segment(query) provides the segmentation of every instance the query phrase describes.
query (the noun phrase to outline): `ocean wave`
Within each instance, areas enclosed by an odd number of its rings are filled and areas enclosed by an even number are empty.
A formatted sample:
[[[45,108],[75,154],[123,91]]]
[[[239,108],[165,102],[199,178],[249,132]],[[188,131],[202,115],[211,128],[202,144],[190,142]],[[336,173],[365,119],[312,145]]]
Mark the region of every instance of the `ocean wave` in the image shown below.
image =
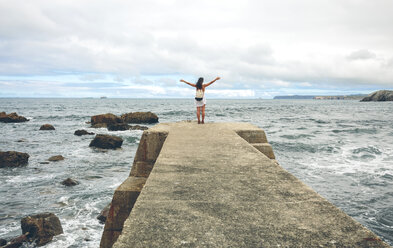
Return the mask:
[[[339,127],[346,128],[351,128],[355,127],[355,126],[351,124],[352,125],[340,123],[337,123],[338,128]]]
[[[178,110],[176,111],[169,111],[160,113],[160,115],[165,116],[185,116],[190,115],[190,111],[186,111]],[[194,114],[194,112],[191,113]]]
[[[358,185],[369,188],[374,188],[378,187],[385,188],[392,184],[392,180],[384,176],[387,174],[382,174],[366,172],[355,172],[352,177],[353,177],[355,181],[357,181]],[[382,199],[387,197],[383,195],[376,195],[369,199],[370,203],[372,203],[377,202],[373,200],[376,196]]]
[[[368,146],[366,147],[362,147],[354,149],[351,150],[351,159],[361,161],[370,161],[375,159],[381,155],[382,155],[382,152],[376,147],[372,146]]]
[[[393,229],[393,207],[388,207],[390,208],[386,208],[379,212],[376,217],[377,221],[387,226],[388,227]],[[392,231],[393,233],[393,230]]]
[[[288,139],[292,140],[295,140],[305,138],[310,138],[315,137],[314,135],[304,134],[300,134],[296,135],[283,135],[279,137]]]
[[[388,186],[388,182],[384,181],[386,180],[381,180],[378,178],[365,178],[361,180],[360,179],[360,184],[364,186],[367,186],[371,188],[378,187],[384,187]],[[371,199],[369,203],[374,203],[378,201],[383,199],[383,197],[381,197],[378,199],[372,200]]]
[[[382,152],[377,148],[373,146],[367,146],[369,147],[364,147],[355,149],[352,151],[354,155],[355,154],[366,153],[378,155],[382,154]]]
[[[367,129],[365,128],[356,128],[354,129],[343,129],[345,130],[333,129],[332,132],[335,133],[343,133],[360,134],[377,134],[378,130],[374,128]]]
[[[281,121],[289,122],[293,122],[297,121],[297,119],[292,117],[282,117],[278,119]]]
[[[363,161],[367,161],[371,160],[376,159],[376,156],[369,154],[364,154],[360,156],[352,156],[353,159]]]
[[[275,151],[277,148],[277,150],[282,151],[286,153],[291,152],[295,152],[302,153],[304,152],[315,153],[317,152],[317,148],[313,145],[301,143],[292,143],[276,142],[272,141],[270,143]]]
[[[387,173],[381,176],[381,177],[385,179],[391,180],[393,183],[393,175]]]
[[[94,180],[104,178],[102,176],[92,175],[94,176],[91,175],[83,177],[87,180]]]
[[[71,121],[90,120],[91,116],[83,115],[61,115],[62,114],[58,115],[40,116],[35,116],[34,119],[35,121],[44,120],[69,120]]]
[[[292,152],[301,153],[305,152],[314,153],[322,152],[325,153],[339,153],[341,149],[339,146],[337,146],[330,144],[319,144],[317,145],[307,144],[299,142],[295,143],[279,142],[272,141],[270,143],[275,151],[279,151],[284,153],[288,153]]]
[[[318,119],[316,119],[310,118],[309,121],[314,121],[315,123],[322,124],[328,124],[331,122],[329,121]]]
[[[340,147],[331,145],[323,145],[319,147],[318,146],[318,150],[319,152],[334,153],[340,153],[338,152],[342,149]]]
[[[128,136],[129,137],[125,137],[125,140],[128,142],[126,143],[135,144],[139,143],[140,137]]]
[[[365,147],[357,148],[352,150],[352,158],[356,160],[367,161],[369,161],[377,158],[377,156],[382,154],[382,152],[377,148],[373,146],[367,146],[369,147]]]

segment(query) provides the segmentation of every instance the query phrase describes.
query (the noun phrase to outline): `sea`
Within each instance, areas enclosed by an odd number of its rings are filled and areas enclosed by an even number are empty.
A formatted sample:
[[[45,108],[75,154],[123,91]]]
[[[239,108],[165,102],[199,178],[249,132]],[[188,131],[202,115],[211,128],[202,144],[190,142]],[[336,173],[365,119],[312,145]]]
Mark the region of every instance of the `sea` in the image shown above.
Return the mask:
[[[194,99],[74,99],[0,98],[0,111],[15,112],[31,120],[23,123],[0,123],[0,150],[25,152],[30,155],[28,166],[16,168],[0,168],[0,239],[21,235],[20,221],[24,216],[50,211],[59,217],[65,233],[57,236],[46,247],[98,247],[104,226],[96,218],[104,207],[111,201],[114,190],[127,178],[142,134],[140,130],[120,131],[109,131],[103,128],[93,129],[87,123],[93,115],[111,113],[118,115],[131,112],[150,111],[158,115],[160,123],[190,120],[196,120]],[[363,102],[347,100],[218,100],[208,99],[206,107],[206,122],[249,122],[265,130],[280,165],[346,213],[378,235],[389,244],[393,246],[393,102]],[[73,131],[84,129],[97,134],[110,134],[122,137],[124,141],[121,149],[104,151],[90,148],[89,144],[94,136],[75,136]],[[60,182],[69,177],[81,183],[73,187],[65,187]],[[66,160],[45,164],[49,157],[62,154]],[[38,131],[42,124],[53,124],[55,131]]]

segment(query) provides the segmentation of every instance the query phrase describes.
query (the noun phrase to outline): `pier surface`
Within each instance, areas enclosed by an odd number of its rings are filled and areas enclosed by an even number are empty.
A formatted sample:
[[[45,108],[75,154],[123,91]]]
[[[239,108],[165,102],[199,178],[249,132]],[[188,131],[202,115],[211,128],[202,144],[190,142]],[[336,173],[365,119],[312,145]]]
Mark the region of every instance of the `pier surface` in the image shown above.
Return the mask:
[[[274,155],[263,131],[257,127],[247,123],[211,123],[200,125],[193,123],[183,123],[159,124],[143,134],[163,142],[158,148],[148,142],[141,140],[130,177],[135,176],[136,180],[142,181],[144,185],[142,190],[133,201],[131,212],[120,229],[105,228],[108,232],[119,231],[113,247],[292,247],[390,247],[373,233],[348,216],[280,166],[274,159]],[[149,159],[149,149],[154,149],[159,157]],[[152,172],[147,172],[143,169],[152,168]],[[148,178],[141,179],[142,174]]]

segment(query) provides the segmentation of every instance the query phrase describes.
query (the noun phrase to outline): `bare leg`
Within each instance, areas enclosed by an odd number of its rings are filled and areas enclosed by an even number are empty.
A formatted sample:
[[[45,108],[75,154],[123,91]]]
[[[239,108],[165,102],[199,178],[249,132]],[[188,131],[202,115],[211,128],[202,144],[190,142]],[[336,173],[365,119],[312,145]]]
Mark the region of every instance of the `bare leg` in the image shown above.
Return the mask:
[[[201,107],[197,107],[197,114],[198,124],[200,124],[200,115]]]
[[[205,112],[205,105],[203,105],[202,108],[202,124],[204,124]]]

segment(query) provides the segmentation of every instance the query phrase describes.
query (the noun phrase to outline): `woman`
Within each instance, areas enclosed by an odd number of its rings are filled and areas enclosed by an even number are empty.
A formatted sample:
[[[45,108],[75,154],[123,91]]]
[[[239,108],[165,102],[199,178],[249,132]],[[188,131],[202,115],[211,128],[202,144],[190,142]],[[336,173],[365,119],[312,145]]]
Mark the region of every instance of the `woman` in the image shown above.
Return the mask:
[[[201,77],[200,77],[197,82],[196,84],[193,84],[181,79],[180,82],[183,82],[191,86],[196,88],[196,92],[195,103],[197,108],[197,112],[198,124],[204,124],[205,111],[206,99],[204,95],[205,89],[207,87],[216,81],[220,79],[220,77],[218,77],[209,83],[207,84],[203,84],[203,80],[205,80]],[[200,113],[202,110],[202,123],[200,120]]]

